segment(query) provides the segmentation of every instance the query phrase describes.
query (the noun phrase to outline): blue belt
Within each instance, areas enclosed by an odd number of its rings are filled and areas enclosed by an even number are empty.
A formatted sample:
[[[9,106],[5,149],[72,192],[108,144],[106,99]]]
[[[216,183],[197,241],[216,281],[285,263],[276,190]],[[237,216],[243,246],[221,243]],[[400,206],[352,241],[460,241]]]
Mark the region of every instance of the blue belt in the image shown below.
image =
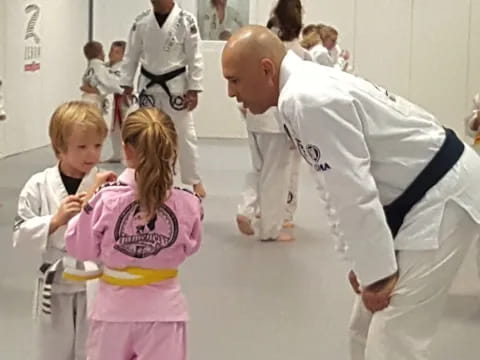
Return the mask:
[[[402,194],[389,205],[384,206],[384,209],[388,225],[394,238],[395,238],[403,223],[406,216],[413,206],[423,199],[428,190],[435,186],[449,171],[456,163],[464,152],[465,146],[463,142],[458,138],[454,131],[445,128],[446,134],[444,142],[439,150],[428,164]]]

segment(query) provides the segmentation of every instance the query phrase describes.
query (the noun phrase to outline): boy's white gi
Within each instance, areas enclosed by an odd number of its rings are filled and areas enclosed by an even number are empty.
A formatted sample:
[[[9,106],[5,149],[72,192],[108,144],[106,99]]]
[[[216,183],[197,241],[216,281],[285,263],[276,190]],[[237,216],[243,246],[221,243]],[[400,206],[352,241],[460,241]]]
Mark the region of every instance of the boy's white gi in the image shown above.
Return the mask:
[[[122,160],[122,150],[121,127],[129,110],[129,108],[124,102],[122,97],[123,89],[120,88],[121,72],[122,62],[117,63],[107,67],[108,70],[112,77],[112,81],[114,81],[116,90],[111,96],[111,105],[108,110],[110,121],[108,125],[109,127],[110,137],[112,148],[112,153],[111,160]]]
[[[29,179],[21,191],[18,203],[18,211],[14,226],[13,239],[14,246],[27,245],[38,247],[42,252],[39,275],[37,281],[34,303],[34,315],[38,322],[36,355],[38,360],[86,360],[85,345],[87,330],[87,297],[85,284],[72,283],[62,278],[62,272],[63,268],[62,259],[73,260],[66,256],[64,234],[67,226],[63,226],[49,236],[49,229],[52,218],[56,213],[61,203],[68,195],[62,180],[58,166],[54,166],[34,175]],[[78,193],[88,191],[94,184],[97,171],[95,167],[81,182]],[[58,266],[52,275],[54,276],[52,287],[45,288],[46,275],[57,262]],[[92,269],[88,264],[78,262],[78,268],[88,270]],[[94,284],[89,281],[88,291],[94,291]],[[44,304],[51,295],[51,304]],[[51,314],[44,313],[50,310]]]
[[[104,62],[99,59],[93,59],[89,61],[87,69],[83,77],[83,83],[95,88],[99,91],[99,94],[82,93],[82,100],[96,105],[105,113],[107,109],[106,98],[108,94],[123,92],[119,84],[118,76],[111,72]]]

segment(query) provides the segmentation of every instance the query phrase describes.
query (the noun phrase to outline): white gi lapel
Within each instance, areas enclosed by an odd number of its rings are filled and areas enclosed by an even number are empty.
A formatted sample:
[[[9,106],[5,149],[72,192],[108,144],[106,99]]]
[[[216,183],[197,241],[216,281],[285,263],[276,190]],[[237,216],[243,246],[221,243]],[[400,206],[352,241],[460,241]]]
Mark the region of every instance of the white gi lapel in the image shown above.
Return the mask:
[[[66,198],[68,195],[67,191],[61,177],[59,166],[59,162],[54,168],[51,168],[48,172],[47,180],[47,184],[52,184],[51,193],[48,195],[56,198],[56,205],[59,207],[62,200]]]
[[[176,21],[181,10],[175,3],[175,5],[162,27],[160,27],[155,16],[154,12],[149,13],[149,29],[147,30],[147,34],[154,37],[156,40],[151,43],[158,43],[158,46],[162,48],[164,52],[169,52],[175,41],[175,37]]]
[[[78,194],[82,192],[88,192],[93,184],[94,184],[96,175],[98,172],[98,168],[94,167],[82,180],[79,187],[77,191],[77,195]]]

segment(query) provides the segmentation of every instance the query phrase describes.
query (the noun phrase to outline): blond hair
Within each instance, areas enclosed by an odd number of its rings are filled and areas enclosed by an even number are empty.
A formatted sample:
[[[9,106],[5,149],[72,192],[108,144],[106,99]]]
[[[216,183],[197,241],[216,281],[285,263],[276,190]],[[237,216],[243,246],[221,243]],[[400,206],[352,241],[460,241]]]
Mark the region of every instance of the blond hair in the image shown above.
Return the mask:
[[[318,31],[323,42],[330,38],[337,38],[338,36],[338,31],[334,28],[330,26],[326,25],[318,25]]]
[[[61,105],[56,109],[51,118],[49,128],[49,134],[53,151],[57,157],[62,153],[67,152],[68,146],[68,139],[72,133],[75,127],[81,127],[85,129],[94,129],[103,139],[106,137],[108,130],[106,124],[100,111],[96,105],[80,101],[71,101]]]
[[[318,32],[321,27],[323,27],[323,25],[319,24],[320,25],[314,24],[308,24],[310,25],[306,25],[302,30],[302,37],[306,37],[307,36],[313,32]]]
[[[318,31],[313,31],[304,36],[300,42],[301,46],[306,49],[309,50],[315,46],[319,44],[323,44],[322,39]]]
[[[173,185],[174,171],[177,155],[177,136],[174,125],[170,117],[161,111],[155,108],[142,108],[129,115],[126,119],[122,128],[122,138],[124,143],[131,146],[135,153],[137,162],[136,167],[137,196],[142,210],[146,212],[148,220],[154,217],[159,207],[167,200],[170,190]]]

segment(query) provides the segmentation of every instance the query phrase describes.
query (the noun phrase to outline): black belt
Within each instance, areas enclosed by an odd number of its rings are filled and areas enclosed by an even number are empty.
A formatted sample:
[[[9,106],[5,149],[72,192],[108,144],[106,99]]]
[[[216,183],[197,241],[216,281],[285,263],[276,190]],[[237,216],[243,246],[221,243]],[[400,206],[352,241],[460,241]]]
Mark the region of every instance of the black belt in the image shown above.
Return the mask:
[[[464,152],[465,146],[463,142],[459,140],[455,132],[449,129],[445,129],[446,133],[446,137],[441,147],[433,158],[401,195],[390,204],[385,206],[384,209],[388,224],[394,239],[403,223],[406,216],[413,206],[419,202],[423,198],[427,191],[436,185],[449,171],[456,163]]]
[[[153,74],[148,71],[142,66],[141,69],[141,74],[149,79],[151,81],[146,85],[146,89],[147,89],[155,85],[160,85],[169,97],[172,108],[179,111],[185,109],[185,101],[183,96],[172,96],[171,92],[167,84],[167,82],[173,79],[186,72],[186,66],[169,72],[164,74],[158,75]],[[142,101],[140,101],[140,106],[144,106],[147,104],[142,104]],[[142,97],[142,95],[139,96]]]

